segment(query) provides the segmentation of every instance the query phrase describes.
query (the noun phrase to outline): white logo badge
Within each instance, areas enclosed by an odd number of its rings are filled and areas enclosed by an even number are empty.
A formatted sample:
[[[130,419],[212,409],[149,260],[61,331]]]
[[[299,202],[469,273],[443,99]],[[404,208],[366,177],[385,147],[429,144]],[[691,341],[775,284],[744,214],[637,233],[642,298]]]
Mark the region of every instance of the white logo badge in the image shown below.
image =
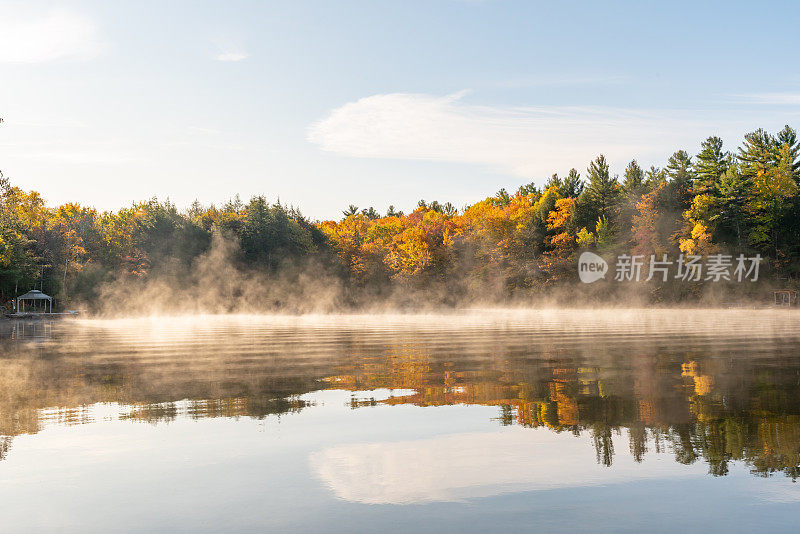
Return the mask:
[[[608,264],[604,259],[596,254],[587,251],[582,253],[579,258],[578,266],[579,278],[584,283],[591,283],[605,277],[605,275],[608,271]]]

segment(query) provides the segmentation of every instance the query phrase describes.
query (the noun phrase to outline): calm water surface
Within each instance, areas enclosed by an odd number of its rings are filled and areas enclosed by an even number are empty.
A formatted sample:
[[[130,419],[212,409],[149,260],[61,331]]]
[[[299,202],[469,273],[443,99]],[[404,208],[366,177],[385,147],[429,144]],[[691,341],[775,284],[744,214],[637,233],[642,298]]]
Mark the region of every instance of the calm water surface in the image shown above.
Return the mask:
[[[800,359],[800,314],[785,311],[546,311],[477,310],[443,315],[208,317],[0,324],[0,531],[119,532],[285,531],[368,532],[520,531],[797,532],[800,509]]]

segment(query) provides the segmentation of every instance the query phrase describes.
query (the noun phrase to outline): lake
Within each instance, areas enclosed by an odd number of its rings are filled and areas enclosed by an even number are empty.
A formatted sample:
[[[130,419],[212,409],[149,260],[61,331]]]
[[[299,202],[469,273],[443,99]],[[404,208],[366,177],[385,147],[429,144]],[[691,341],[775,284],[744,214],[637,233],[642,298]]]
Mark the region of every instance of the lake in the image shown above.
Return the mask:
[[[445,531],[640,532],[796,532],[800,506],[800,313],[776,310],[603,310],[471,310],[433,315],[224,316],[0,323],[0,531],[119,532],[441,532]]]

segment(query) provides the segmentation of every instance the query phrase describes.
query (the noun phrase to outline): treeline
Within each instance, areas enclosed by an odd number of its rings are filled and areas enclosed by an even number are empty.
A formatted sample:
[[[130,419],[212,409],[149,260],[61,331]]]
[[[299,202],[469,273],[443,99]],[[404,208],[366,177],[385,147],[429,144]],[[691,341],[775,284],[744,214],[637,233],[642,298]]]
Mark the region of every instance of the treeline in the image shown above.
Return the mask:
[[[327,248],[325,235],[296,210],[277,203],[271,205],[263,196],[254,197],[246,205],[237,198],[221,207],[202,207],[196,203],[187,211],[181,213],[171,201],[160,202],[155,199],[113,212],[101,212],[72,202],[55,208],[48,208],[39,194],[12,187],[7,179],[0,178],[2,217],[0,229],[0,303],[6,303],[15,296],[32,288],[40,289],[63,300],[78,302],[90,300],[97,295],[97,289],[106,285],[140,279],[157,278],[166,274],[189,271],[196,260],[209,250],[214,232],[238,243],[236,254],[229,259],[239,268],[256,267],[264,271],[274,271],[293,259],[306,258],[322,254]]]
[[[800,268],[800,145],[795,131],[788,126],[773,136],[761,129],[748,134],[736,152],[725,151],[719,137],[708,137],[694,157],[682,149],[674,153],[663,168],[652,166],[645,171],[635,159],[628,164],[622,176],[613,175],[603,154],[590,163],[584,177],[574,168],[565,176],[554,175],[540,188],[534,183],[523,185],[513,195],[504,190],[458,212],[450,203],[423,202],[409,215],[390,213],[380,218],[372,208],[359,212],[352,205],[341,221],[322,223],[322,228],[356,282],[366,284],[394,279],[424,286],[449,281],[453,291],[467,293],[473,288],[497,287],[498,295],[521,294],[577,280],[576,257],[579,250],[593,250],[605,255],[624,254],[677,258],[680,254],[705,256],[716,253],[762,255],[762,273],[783,285],[796,278]],[[670,298],[687,298],[701,295],[703,281],[671,288]],[[671,284],[654,284],[653,297],[660,298]]]
[[[232,261],[238,268],[270,272],[294,268],[312,257],[347,288],[347,302],[357,302],[359,292],[374,297],[408,290],[432,292],[433,299],[449,302],[481,298],[495,300],[547,291],[549,287],[576,281],[576,252],[588,249],[604,254],[662,255],[731,253],[763,256],[762,275],[792,286],[800,270],[800,147],[795,130],[787,126],[774,135],[760,129],[746,135],[739,148],[726,152],[719,137],[708,137],[694,157],[682,149],[674,153],[663,167],[644,168],[634,159],[620,176],[614,175],[602,154],[590,163],[583,176],[574,168],[565,176],[552,175],[541,188],[532,182],[511,193],[505,190],[461,210],[448,203],[420,201],[415,211],[405,214],[391,207],[385,215],[351,205],[339,221],[311,222],[295,209],[256,196],[246,204],[236,199],[221,207],[194,205],[182,213],[171,203],[151,200],[114,212],[102,212],[73,203],[50,209],[37,192],[26,192],[0,178],[0,302],[35,287],[67,301],[91,299],[98,286],[133,279],[151,278],[171,269],[188,268],[210,248],[214,234],[239,243]],[[687,298],[702,293],[703,282],[687,285],[667,298]],[[668,294],[654,282],[653,293],[658,299]]]

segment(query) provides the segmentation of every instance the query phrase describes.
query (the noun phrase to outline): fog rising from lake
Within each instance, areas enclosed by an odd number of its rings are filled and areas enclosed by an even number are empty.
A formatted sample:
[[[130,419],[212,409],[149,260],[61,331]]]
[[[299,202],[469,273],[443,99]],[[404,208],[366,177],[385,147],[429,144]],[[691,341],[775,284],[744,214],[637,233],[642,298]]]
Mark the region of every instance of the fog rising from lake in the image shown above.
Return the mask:
[[[118,531],[260,529],[315,531],[391,530],[404,531],[483,530],[498,525],[573,532],[600,513],[608,519],[593,530],[789,530],[800,507],[800,411],[800,322],[795,312],[780,310],[646,310],[642,309],[528,310],[475,309],[437,314],[271,315],[221,315],[0,323],[0,485],[4,530]]]

